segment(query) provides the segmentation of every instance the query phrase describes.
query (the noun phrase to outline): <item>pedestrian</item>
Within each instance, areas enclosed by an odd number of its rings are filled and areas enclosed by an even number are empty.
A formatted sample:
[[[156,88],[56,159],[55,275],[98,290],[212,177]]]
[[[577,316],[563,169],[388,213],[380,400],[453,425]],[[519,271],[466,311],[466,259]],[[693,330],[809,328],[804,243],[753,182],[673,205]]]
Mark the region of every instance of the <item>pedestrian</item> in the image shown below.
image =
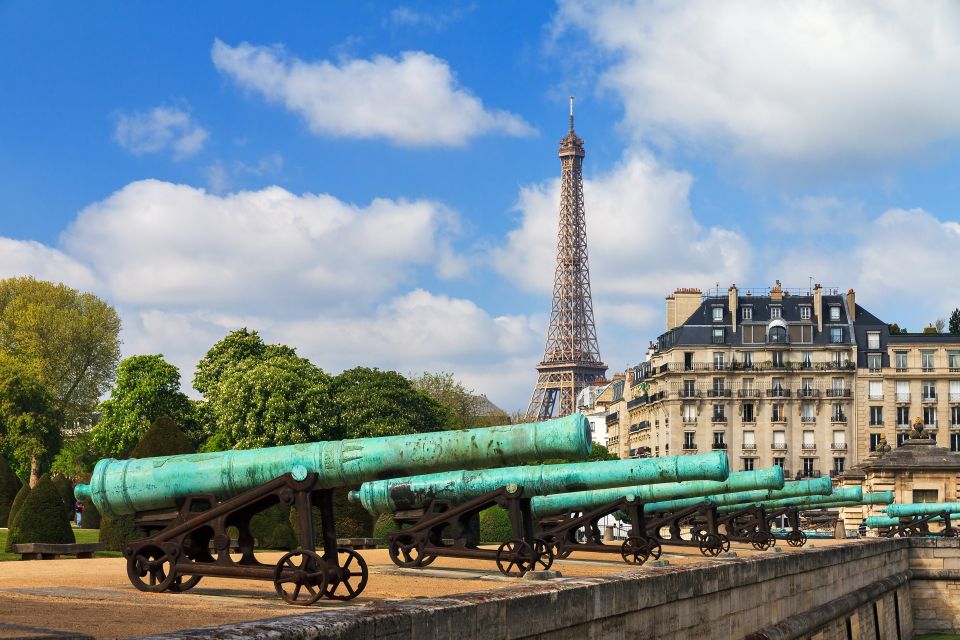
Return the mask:
[[[78,500],[75,504],[75,518],[76,526],[79,527],[81,526],[82,514],[85,509],[84,505]]]

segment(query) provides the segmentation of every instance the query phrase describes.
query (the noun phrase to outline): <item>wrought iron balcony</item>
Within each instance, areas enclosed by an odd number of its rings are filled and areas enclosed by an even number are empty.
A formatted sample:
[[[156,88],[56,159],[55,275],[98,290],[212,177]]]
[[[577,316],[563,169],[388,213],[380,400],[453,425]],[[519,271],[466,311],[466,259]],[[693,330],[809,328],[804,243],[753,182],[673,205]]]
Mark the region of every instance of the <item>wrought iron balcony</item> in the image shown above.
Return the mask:
[[[850,398],[852,393],[850,388],[845,388],[842,389],[838,388],[831,388],[826,390],[826,396],[833,398]]]
[[[679,393],[680,398],[697,398],[701,396],[701,392],[696,389],[682,389]]]
[[[766,397],[774,397],[787,398],[791,396],[791,390],[786,388],[774,388],[766,390]]]
[[[831,443],[831,449],[836,450],[846,450],[847,448],[847,443],[845,442],[835,442]]]
[[[761,398],[761,390],[754,388],[750,388],[748,389],[739,389],[737,393],[738,397],[743,398]]]
[[[908,392],[905,393],[899,392],[896,393],[896,397],[895,401],[898,403],[909,403],[912,395]]]
[[[924,394],[922,398],[922,402],[925,403],[936,403],[937,401],[937,395],[935,394],[930,395],[928,394]]]
[[[743,443],[741,448],[746,451],[747,450],[755,450],[758,448],[757,447],[756,443]]]
[[[778,450],[783,451],[787,450],[787,443],[783,442],[775,442],[770,446],[774,450]]]
[[[682,449],[686,451],[694,451],[698,448],[696,444],[694,443],[688,443],[684,442],[682,446]]]
[[[831,423],[847,423],[847,418],[845,414],[836,415],[836,414],[831,416]]]
[[[801,422],[804,423],[815,423],[817,419],[816,418],[815,416],[802,416],[801,418]]]
[[[817,447],[815,443],[809,442],[805,442],[801,444],[801,449],[805,452],[811,451],[815,451]]]
[[[727,419],[726,415],[713,415],[711,418],[711,422],[714,423],[726,423]]]
[[[950,393],[949,396],[949,400],[947,400],[951,403],[960,403],[960,393]]]
[[[712,388],[707,391],[707,396],[713,398],[727,398],[732,397],[732,389],[722,388]]]
[[[820,390],[812,388],[802,388],[797,391],[797,397],[807,398],[820,397]]]
[[[712,445],[712,449],[715,450],[726,450],[728,445],[724,442],[713,442]]]

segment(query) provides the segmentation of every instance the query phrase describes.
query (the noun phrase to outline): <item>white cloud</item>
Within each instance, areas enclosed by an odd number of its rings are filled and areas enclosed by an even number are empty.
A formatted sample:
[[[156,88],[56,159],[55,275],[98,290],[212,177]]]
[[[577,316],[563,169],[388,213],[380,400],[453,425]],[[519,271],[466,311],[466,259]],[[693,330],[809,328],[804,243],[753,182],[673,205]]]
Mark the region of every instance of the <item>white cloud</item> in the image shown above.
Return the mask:
[[[280,46],[266,47],[242,43],[234,48],[216,39],[211,54],[216,68],[244,88],[256,92],[302,116],[314,134],[352,138],[384,138],[402,146],[459,146],[478,135],[494,131],[513,136],[527,136],[534,131],[521,117],[505,111],[486,109],[480,100],[458,84],[454,74],[445,61],[423,52],[404,52],[397,58],[378,56],[371,59],[348,59],[338,63],[323,61],[307,62],[291,56]]]
[[[136,155],[141,155],[170,150],[177,159],[193,156],[200,151],[208,137],[208,133],[193,120],[189,113],[177,107],[160,106],[145,112],[118,115],[114,135],[115,141],[126,150]]]
[[[41,279],[62,282],[77,289],[89,289],[97,287],[97,279],[88,267],[62,252],[35,241],[23,241],[0,237],[0,278],[31,276]]]
[[[960,5],[944,0],[919,4],[890,1],[868,3],[820,2],[695,1],[680,3],[618,1],[583,3],[563,1],[554,29],[560,34],[581,28],[601,52],[613,58],[613,65],[602,74],[601,83],[622,97],[627,125],[636,135],[651,138],[663,136],[736,153],[767,166],[769,161],[837,167],[850,162],[869,163],[919,152],[933,142],[958,136],[960,129]]]
[[[453,7],[446,11],[438,11],[432,12],[416,10],[406,6],[395,7],[387,14],[387,21],[390,25],[420,28],[426,28],[436,31],[441,31],[451,24],[461,20],[476,7],[471,5],[464,7]]]
[[[284,308],[322,307],[334,310],[370,301],[411,279],[416,268],[429,267],[441,258],[441,276],[456,275],[449,265],[457,263],[446,234],[454,226],[455,214],[436,202],[376,199],[366,206],[351,205],[329,195],[295,195],[279,187],[219,196],[188,186],[150,180],[131,183],[104,200],[86,207],[63,235],[62,243],[70,255],[93,266],[113,298],[126,304],[195,305],[234,309],[281,302]]]

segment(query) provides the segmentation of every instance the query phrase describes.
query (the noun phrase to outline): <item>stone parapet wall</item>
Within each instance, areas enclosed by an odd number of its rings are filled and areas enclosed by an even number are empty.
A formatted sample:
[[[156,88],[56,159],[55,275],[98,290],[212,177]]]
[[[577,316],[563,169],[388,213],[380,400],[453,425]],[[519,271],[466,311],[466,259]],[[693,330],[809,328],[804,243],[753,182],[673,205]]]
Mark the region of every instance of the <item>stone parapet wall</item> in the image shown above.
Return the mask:
[[[920,538],[911,540],[910,564],[912,577],[911,586],[914,625],[916,633],[947,632],[960,632],[960,538]]]

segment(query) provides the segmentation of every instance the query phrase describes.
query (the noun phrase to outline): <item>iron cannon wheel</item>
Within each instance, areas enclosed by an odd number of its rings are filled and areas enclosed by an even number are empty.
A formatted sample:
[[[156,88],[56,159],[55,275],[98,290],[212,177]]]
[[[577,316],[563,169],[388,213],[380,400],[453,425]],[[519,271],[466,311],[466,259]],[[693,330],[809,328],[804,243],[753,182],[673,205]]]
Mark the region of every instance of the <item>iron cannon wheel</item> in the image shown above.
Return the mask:
[[[537,555],[533,548],[523,540],[514,539],[500,545],[496,555],[496,563],[500,572],[504,575],[512,577],[521,577],[535,566]]]
[[[796,547],[801,547],[805,544],[807,539],[805,533],[799,530],[792,530],[787,536],[787,542],[789,546]]]
[[[186,579],[181,575],[177,575],[167,590],[173,593],[180,593],[185,592],[191,589],[199,583],[202,577],[197,575]]]
[[[717,556],[724,551],[724,540],[729,546],[729,540],[719,534],[707,533],[700,538],[699,545],[699,549],[703,555],[713,557]]]
[[[661,545],[657,540],[653,538],[649,538],[647,542],[649,550],[649,555],[655,560],[660,559],[662,553],[662,549]]]
[[[409,534],[399,534],[390,540],[388,550],[389,555],[391,559],[397,566],[405,568],[411,568],[429,565],[437,556],[432,556],[424,555],[423,550],[423,542]]]
[[[287,553],[279,560],[274,570],[274,584],[276,591],[286,603],[306,606],[314,603],[324,595],[327,589],[327,570],[326,563],[319,555],[312,551],[299,549]],[[295,561],[299,556],[299,562]]]
[[[334,568],[333,575],[328,581],[325,593],[327,598],[335,600],[351,600],[363,591],[368,579],[368,569],[365,561],[361,555],[352,548],[337,547],[337,561],[338,569]]]
[[[543,539],[535,538],[532,547],[536,555],[535,565],[539,566],[543,570],[549,570],[553,563],[555,556],[550,543]]]
[[[762,531],[756,531],[751,536],[751,545],[756,549],[760,551],[764,551],[775,545],[776,539],[772,534]]]
[[[159,545],[153,544],[148,544],[135,549],[127,548],[127,572],[133,586],[141,591],[159,593],[169,588],[176,578],[176,572],[174,555]]]
[[[633,564],[642,564],[647,560],[650,555],[650,546],[648,541],[637,537],[630,537],[621,544],[621,556],[625,562]]]

